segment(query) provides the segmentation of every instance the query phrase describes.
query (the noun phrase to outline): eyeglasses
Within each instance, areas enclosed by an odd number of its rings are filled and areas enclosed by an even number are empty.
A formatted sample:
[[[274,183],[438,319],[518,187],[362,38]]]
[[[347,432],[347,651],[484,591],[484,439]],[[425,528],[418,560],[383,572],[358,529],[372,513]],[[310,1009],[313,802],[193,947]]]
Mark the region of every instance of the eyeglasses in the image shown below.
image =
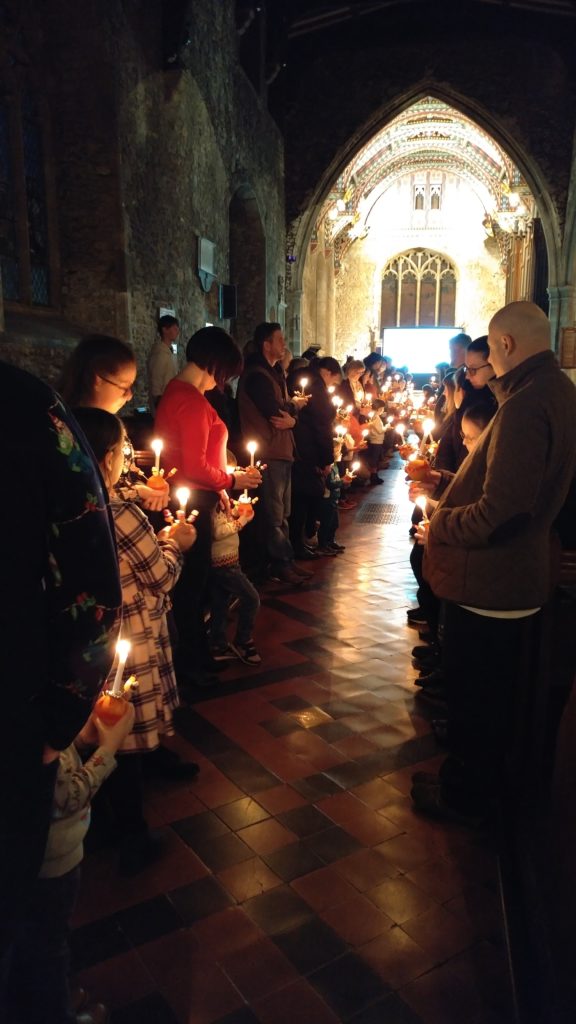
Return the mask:
[[[100,374],[98,374],[101,380],[114,386],[121,391],[122,395],[126,397],[133,392],[133,386],[132,384],[126,387],[123,386],[112,380],[105,377]]]
[[[465,373],[471,377],[474,377],[481,369],[491,367],[491,363],[487,363],[481,365],[477,367],[472,367],[466,366]]]

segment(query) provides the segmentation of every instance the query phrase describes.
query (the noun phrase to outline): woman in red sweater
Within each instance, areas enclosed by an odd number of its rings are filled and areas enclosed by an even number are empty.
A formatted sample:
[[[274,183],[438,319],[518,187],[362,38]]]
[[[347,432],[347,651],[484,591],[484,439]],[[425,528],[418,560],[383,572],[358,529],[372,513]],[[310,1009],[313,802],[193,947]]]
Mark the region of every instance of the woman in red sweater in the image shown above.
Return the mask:
[[[178,484],[187,484],[192,490],[190,505],[200,512],[196,523],[197,543],[186,555],[184,567],[173,595],[173,612],[178,634],[175,662],[178,679],[181,684],[207,685],[213,681],[207,673],[214,668],[209,657],[203,617],[210,566],[211,514],[223,489],[255,488],[262,481],[258,471],[229,473],[226,468],[227,428],[205,396],[206,392],[239,374],[242,366],[242,355],[237,345],[227,332],[217,327],[204,327],[191,337],[186,348],[187,363],[181,373],[168,384],[157,410],[155,432],[164,442],[163,460],[166,466],[178,468]]]

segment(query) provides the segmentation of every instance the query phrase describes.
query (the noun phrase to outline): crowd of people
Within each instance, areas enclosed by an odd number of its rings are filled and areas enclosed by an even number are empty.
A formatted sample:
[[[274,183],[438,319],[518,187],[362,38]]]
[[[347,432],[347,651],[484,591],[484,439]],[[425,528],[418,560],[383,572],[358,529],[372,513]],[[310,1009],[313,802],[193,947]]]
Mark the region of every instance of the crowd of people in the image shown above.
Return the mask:
[[[27,607],[44,628],[38,647],[22,647],[24,622],[6,605],[10,636],[3,653],[4,665],[24,686],[10,695],[11,755],[22,768],[28,802],[25,814],[16,799],[3,808],[14,880],[3,921],[5,952],[0,980],[11,1023],[98,1021],[98,1012],[73,1008],[67,982],[66,932],[75,894],[90,803],[100,785],[119,847],[119,872],[132,875],[162,853],[142,813],[142,774],[194,777],[199,766],[182,761],[171,746],[173,712],[180,698],[193,699],[195,687],[212,687],[222,666],[261,663],[255,635],[262,583],[271,580],[293,588],[310,580],[316,560],[337,557],[345,548],[336,540],[340,512],[355,507],[354,489],[377,487],[396,447],[407,460],[411,499],[427,499],[414,522],[411,562],[418,585],[419,607],[408,612],[408,624],[423,629],[423,644],[414,649],[420,693],[443,709],[433,728],[450,749],[439,775],[416,773],[412,795],[418,810],[468,824],[484,819],[521,784],[523,717],[529,714],[540,616],[554,586],[550,538],[576,472],[576,406],[574,386],[561,371],[550,348],[549,321],[531,303],[513,303],[494,315],[485,338],[453,337],[449,365],[419,391],[408,372],[377,352],[341,365],[331,356],[291,359],[280,323],[260,323],[245,353],[223,329],[207,326],[190,337],[182,370],[165,358],[180,329],[174,317],[164,317],[152,365],[162,369],[150,383],[153,434],[163,444],[148,478],[135,457],[130,421],[117,415],[132,396],[138,366],[131,346],[112,337],[88,336],[78,345],[63,371],[59,397],[18,370],[2,368],[9,397],[30,396],[13,461],[35,458],[39,474],[28,564],[7,566],[15,582],[9,598]],[[131,653],[117,664],[112,697],[131,674],[139,686],[118,722],[106,722],[93,703],[110,679],[118,630]],[[512,773],[507,762],[511,735],[518,760]],[[30,732],[28,716],[32,706],[37,722]]]

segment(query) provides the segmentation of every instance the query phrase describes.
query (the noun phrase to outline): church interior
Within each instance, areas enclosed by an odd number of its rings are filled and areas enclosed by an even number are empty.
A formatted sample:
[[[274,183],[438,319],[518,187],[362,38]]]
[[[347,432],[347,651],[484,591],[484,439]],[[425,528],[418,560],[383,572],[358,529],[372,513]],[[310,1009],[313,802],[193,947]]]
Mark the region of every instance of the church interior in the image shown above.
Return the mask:
[[[149,412],[146,366],[159,315],[174,315],[181,325],[179,361],[189,336],[206,325],[222,326],[243,348],[261,321],[279,322],[295,358],[311,346],[343,363],[386,348],[398,328],[449,329],[485,336],[491,316],[509,301],[532,301],[549,316],[554,351],[564,371],[576,384],[576,3],[572,0],[211,0],[45,0],[3,0],[0,9],[0,358],[55,386],[68,355],[86,334],[112,335],[133,345],[138,367],[130,415]],[[117,877],[110,847],[89,842],[71,939],[73,979],[108,1007],[111,1024],[565,1024],[576,1020],[574,972],[576,893],[574,639],[576,580],[573,553],[550,613],[546,682],[554,723],[538,733],[545,785],[512,829],[496,837],[430,821],[413,810],[409,797],[412,772],[435,770],[443,754],[431,724],[436,715],[416,694],[410,652],[419,635],[405,624],[416,590],[409,563],[411,506],[399,459],[378,488],[341,516],[342,558],[326,559],[302,589],[264,588],[259,629],[262,665],[227,668],[218,686],[177,711],[178,744],[201,766],[197,780],[146,783],[146,816],[165,841],[166,857],[133,878]]]

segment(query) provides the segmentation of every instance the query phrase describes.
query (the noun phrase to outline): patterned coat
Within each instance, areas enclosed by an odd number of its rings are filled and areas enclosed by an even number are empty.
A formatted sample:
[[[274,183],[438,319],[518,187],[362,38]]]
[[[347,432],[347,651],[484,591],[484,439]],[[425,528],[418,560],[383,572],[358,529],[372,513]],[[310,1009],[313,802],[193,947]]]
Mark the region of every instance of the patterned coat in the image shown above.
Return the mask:
[[[175,541],[157,538],[143,512],[134,503],[111,500],[111,508],[116,534],[123,600],[122,638],[130,640],[132,646],[126,666],[125,677],[134,674],[140,684],[133,700],[135,707],[135,722],[133,730],[119,749],[124,752],[153,750],[158,747],[161,734],[172,734],[172,711],[179,704],[166,616],[169,605],[169,594],[178,578],[182,567],[182,556]]]

